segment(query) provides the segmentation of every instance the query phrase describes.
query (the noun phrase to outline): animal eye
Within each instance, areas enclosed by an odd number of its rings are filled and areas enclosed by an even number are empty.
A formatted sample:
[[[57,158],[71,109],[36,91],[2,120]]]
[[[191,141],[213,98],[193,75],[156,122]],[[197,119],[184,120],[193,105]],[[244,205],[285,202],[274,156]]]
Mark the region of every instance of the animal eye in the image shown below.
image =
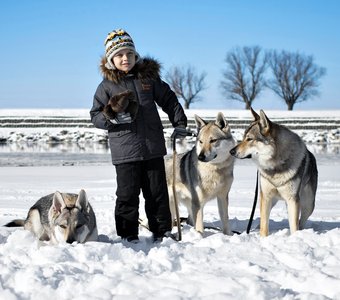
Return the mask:
[[[217,139],[214,139],[210,140],[210,143],[214,143],[218,140]]]
[[[59,225],[59,227],[63,228],[61,229],[66,229],[68,227],[65,225]]]
[[[247,136],[246,141],[249,141],[247,142],[254,140],[252,138],[248,137]]]
[[[199,143],[202,144],[203,144],[202,140],[199,140]]]

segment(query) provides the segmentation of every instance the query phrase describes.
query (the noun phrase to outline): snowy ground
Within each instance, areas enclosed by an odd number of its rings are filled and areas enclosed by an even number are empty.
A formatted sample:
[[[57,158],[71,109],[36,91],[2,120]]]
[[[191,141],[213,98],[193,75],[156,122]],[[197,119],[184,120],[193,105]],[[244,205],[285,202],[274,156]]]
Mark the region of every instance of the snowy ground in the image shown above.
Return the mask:
[[[260,239],[258,231],[259,217],[257,209],[251,235],[244,234],[249,216],[253,198],[256,170],[250,161],[238,161],[235,167],[235,179],[230,196],[230,216],[233,229],[244,232],[240,235],[226,236],[213,230],[206,230],[203,238],[187,225],[183,229],[183,239],[180,243],[167,238],[160,244],[151,244],[149,231],[140,228],[141,243],[134,245],[124,243],[117,237],[113,218],[115,182],[114,168],[109,163],[100,165],[14,167],[0,167],[0,226],[17,217],[24,218],[28,209],[38,198],[56,190],[78,192],[82,187],[86,190],[96,213],[100,237],[98,242],[79,244],[40,247],[32,235],[21,229],[0,228],[0,299],[157,299],[340,299],[340,191],[339,154],[327,156],[317,155],[320,177],[316,208],[308,223],[308,228],[289,236],[286,209],[281,202],[273,210],[271,216],[271,235]],[[206,225],[219,225],[216,203],[213,201],[206,206],[204,218]],[[181,215],[185,216],[185,211],[181,209]]]

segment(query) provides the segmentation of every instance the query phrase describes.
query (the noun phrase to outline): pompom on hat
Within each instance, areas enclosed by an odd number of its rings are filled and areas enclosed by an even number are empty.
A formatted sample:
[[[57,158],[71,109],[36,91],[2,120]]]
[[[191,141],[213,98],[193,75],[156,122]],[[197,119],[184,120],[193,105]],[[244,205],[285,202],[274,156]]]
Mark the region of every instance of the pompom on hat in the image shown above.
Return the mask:
[[[136,56],[136,63],[139,59],[139,54],[136,52],[134,43],[131,37],[127,32],[122,29],[118,29],[109,33],[104,43],[105,47],[105,54],[107,61],[105,65],[106,68],[112,70],[116,69],[113,63],[112,59],[120,50],[125,49],[129,49],[135,52]]]

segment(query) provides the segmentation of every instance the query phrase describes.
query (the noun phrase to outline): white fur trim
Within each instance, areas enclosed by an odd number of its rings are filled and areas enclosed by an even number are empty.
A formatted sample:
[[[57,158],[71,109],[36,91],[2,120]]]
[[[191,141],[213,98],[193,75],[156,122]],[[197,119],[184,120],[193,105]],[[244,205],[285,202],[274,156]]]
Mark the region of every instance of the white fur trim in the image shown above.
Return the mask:
[[[112,60],[111,59],[109,60],[105,63],[105,67],[110,70],[112,70],[116,69],[113,63],[111,63]]]

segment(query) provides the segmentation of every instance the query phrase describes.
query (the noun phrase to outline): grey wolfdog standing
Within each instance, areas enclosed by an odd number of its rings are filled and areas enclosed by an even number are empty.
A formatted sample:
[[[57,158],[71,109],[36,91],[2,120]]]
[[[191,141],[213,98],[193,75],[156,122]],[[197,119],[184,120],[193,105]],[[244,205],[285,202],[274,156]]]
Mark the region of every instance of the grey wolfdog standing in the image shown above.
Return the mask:
[[[234,159],[229,153],[230,149],[235,146],[235,142],[231,134],[230,128],[222,113],[218,113],[215,121],[208,122],[195,115],[195,120],[197,128],[198,134],[195,145],[192,150],[178,155],[175,168],[176,176],[176,193],[180,203],[184,204],[188,211],[189,217],[189,221],[199,233],[203,233],[204,229],[203,218],[203,208],[208,201],[217,198],[220,218],[223,226],[222,230],[224,234],[232,234],[229,226],[228,207],[228,196],[233,180],[233,173]],[[170,206],[173,222],[175,218],[175,210],[173,193],[172,189],[173,179],[173,167],[171,158],[167,158],[165,163],[166,165],[167,183],[170,199]]]
[[[317,188],[318,174],[316,162],[314,155],[309,151],[300,137],[296,134],[284,126],[275,123],[270,120],[261,109],[259,116],[252,108],[251,111],[255,119],[246,130],[242,141],[234,148],[229,152],[234,156],[238,158],[252,158],[258,167],[260,175],[260,236],[267,236],[269,233],[269,217],[272,207],[276,204],[279,199],[285,200],[287,205],[289,225],[291,233],[303,228],[308,218],[313,212],[315,204],[315,197]]]
[[[40,198],[29,210],[26,220],[14,220],[4,226],[13,227],[22,226],[27,230],[31,231],[40,241],[49,241],[53,244],[66,242],[71,244],[75,241],[82,243],[89,241],[96,241],[98,237],[95,214],[89,202],[85,191],[81,190],[78,194],[56,192]]]

